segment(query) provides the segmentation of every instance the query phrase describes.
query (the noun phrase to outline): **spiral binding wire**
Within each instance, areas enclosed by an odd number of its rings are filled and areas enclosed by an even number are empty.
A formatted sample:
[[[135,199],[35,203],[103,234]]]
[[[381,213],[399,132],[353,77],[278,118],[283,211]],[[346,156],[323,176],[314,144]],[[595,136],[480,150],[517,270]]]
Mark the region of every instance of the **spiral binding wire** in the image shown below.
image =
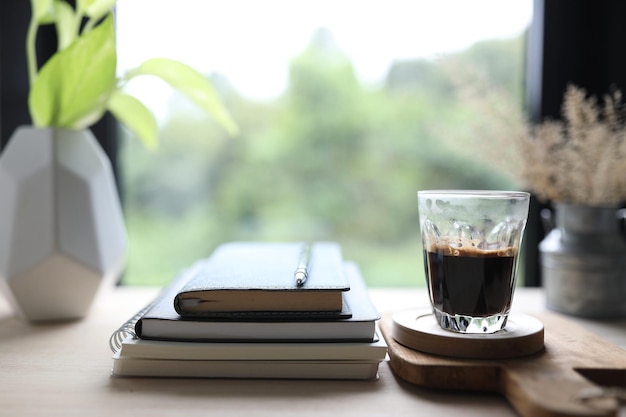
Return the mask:
[[[156,300],[154,302],[150,303],[145,307],[139,311],[131,318],[124,323],[121,327],[114,331],[109,340],[109,345],[114,354],[122,348],[122,342],[129,337],[135,338],[139,338],[135,332],[135,326],[138,320],[155,304]]]
[[[126,326],[120,328],[114,332],[111,336],[109,340],[109,345],[113,353],[115,353],[121,349],[122,342],[128,337],[137,338],[137,336],[134,331],[133,326],[129,325],[124,325]]]
[[[206,260],[201,260],[196,262],[190,267],[182,271],[176,279],[171,282],[168,286],[164,288],[158,296],[150,303],[139,311],[127,321],[110,336],[109,343],[111,350],[115,353],[121,349],[123,341],[129,337],[137,339],[139,338],[135,331],[135,325],[143,316],[148,311],[172,290],[180,287],[182,283],[187,282],[189,274],[194,274],[202,268]]]

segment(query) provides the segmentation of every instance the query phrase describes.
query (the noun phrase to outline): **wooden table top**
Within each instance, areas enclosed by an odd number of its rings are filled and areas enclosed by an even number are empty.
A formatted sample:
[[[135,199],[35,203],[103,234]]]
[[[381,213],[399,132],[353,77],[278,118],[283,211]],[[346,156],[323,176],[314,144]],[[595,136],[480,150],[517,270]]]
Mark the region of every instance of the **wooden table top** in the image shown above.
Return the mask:
[[[159,290],[152,288],[122,287],[103,290],[86,320],[62,324],[31,325],[13,316],[5,300],[0,297],[0,416],[131,416],[150,415],[187,417],[213,415],[261,416],[392,416],[410,415],[437,416],[515,416],[515,411],[498,395],[453,392],[423,389],[406,383],[395,376],[386,362],[380,364],[379,381],[219,380],[116,378],[110,376],[112,361],[108,340],[111,333],[155,296]],[[396,289],[372,288],[371,295],[380,312],[384,314],[404,308],[429,306],[425,288]],[[605,339],[626,349],[626,320],[598,321],[570,318]],[[530,313],[543,311],[545,303],[542,289],[520,288],[516,291],[513,309]],[[620,415],[626,415],[623,407]]]

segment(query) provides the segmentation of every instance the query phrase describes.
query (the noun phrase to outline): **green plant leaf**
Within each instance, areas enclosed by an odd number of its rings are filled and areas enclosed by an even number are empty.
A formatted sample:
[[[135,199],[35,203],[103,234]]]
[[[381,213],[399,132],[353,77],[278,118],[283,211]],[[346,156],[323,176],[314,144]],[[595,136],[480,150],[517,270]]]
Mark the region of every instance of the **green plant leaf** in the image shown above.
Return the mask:
[[[115,36],[112,16],[110,15],[90,32],[80,36],[68,47],[52,56],[43,67],[32,85],[29,97],[29,106],[33,123],[37,126],[48,126],[78,129],[86,128],[101,118],[105,111],[108,98],[116,86],[116,61]]]
[[[35,22],[42,23],[50,23],[52,22],[51,18],[54,14],[53,4],[53,0],[31,0],[32,15]]]
[[[149,149],[155,149],[157,145],[158,132],[158,128],[156,120],[153,114],[137,99],[129,95],[116,91],[110,97],[108,108],[115,117],[135,134],[144,144]]]
[[[86,3],[85,14],[91,18],[95,19],[99,19],[107,14],[116,4],[117,0],[87,0]]]
[[[58,39],[58,49],[62,50],[68,47],[75,39],[78,34],[78,20],[73,9],[69,4],[62,0],[54,0],[55,22]]]
[[[103,16],[110,12],[118,0],[79,0],[78,5],[78,9],[82,15],[89,17],[89,18],[83,28],[83,32],[87,32],[91,30]]]
[[[224,106],[212,84],[201,74],[189,66],[178,61],[164,58],[154,58],[146,61],[136,68],[130,71],[125,75],[127,79],[142,75],[150,75],[158,77],[166,82],[172,87],[185,95],[210,115],[227,130],[229,134],[234,135],[238,133],[238,128],[227,109]]]

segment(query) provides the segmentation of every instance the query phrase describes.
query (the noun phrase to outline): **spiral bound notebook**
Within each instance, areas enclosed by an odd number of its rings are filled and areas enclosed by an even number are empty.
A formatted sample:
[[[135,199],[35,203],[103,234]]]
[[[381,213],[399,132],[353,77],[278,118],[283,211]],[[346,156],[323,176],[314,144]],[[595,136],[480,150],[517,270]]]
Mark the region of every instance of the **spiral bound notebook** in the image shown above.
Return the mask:
[[[110,337],[109,342],[109,346],[114,353],[120,350],[123,341],[130,337],[137,339],[140,337],[136,334],[136,325],[142,317],[154,307],[161,302],[179,288],[180,288],[188,281],[190,276],[193,275],[194,271],[202,267],[202,261],[198,261],[189,268],[180,273],[172,282],[165,287],[155,299],[140,310],[128,320],[121,325]]]
[[[344,263],[344,270],[351,288],[344,295],[347,313],[342,318],[318,316],[314,318],[303,317],[297,314],[290,317],[280,316],[269,319],[265,316],[237,316],[229,318],[202,319],[186,318],[178,315],[174,309],[173,300],[176,293],[185,284],[196,268],[203,268],[200,261],[182,273],[157,296],[155,300],[139,311],[111,335],[109,343],[113,352],[118,351],[123,341],[128,337],[158,340],[201,341],[276,341],[281,340],[304,341],[372,341],[375,336],[375,326],[379,316],[368,295],[366,286],[356,265],[351,262]]]
[[[129,358],[115,354],[112,371],[112,375],[116,377],[146,377],[191,378],[289,379],[355,380],[378,380],[379,360],[359,361],[353,360],[347,361],[325,360],[327,361],[309,360],[299,361],[287,360],[271,361],[267,360],[259,361],[254,360],[236,361],[204,360],[176,360],[141,358]]]

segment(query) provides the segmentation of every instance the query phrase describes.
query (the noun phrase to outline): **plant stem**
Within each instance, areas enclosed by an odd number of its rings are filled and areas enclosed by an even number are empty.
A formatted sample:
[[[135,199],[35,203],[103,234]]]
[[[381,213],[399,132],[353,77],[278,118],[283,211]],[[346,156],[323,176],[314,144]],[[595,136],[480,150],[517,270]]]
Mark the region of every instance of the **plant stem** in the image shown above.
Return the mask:
[[[27,64],[28,70],[29,81],[29,85],[32,86],[37,76],[37,64],[36,49],[35,47],[38,25],[34,16],[30,21],[27,34],[26,47]]]
[[[95,19],[91,18],[89,18],[85,24],[85,25],[83,28],[82,32],[85,33],[89,32],[95,25],[96,23]]]

